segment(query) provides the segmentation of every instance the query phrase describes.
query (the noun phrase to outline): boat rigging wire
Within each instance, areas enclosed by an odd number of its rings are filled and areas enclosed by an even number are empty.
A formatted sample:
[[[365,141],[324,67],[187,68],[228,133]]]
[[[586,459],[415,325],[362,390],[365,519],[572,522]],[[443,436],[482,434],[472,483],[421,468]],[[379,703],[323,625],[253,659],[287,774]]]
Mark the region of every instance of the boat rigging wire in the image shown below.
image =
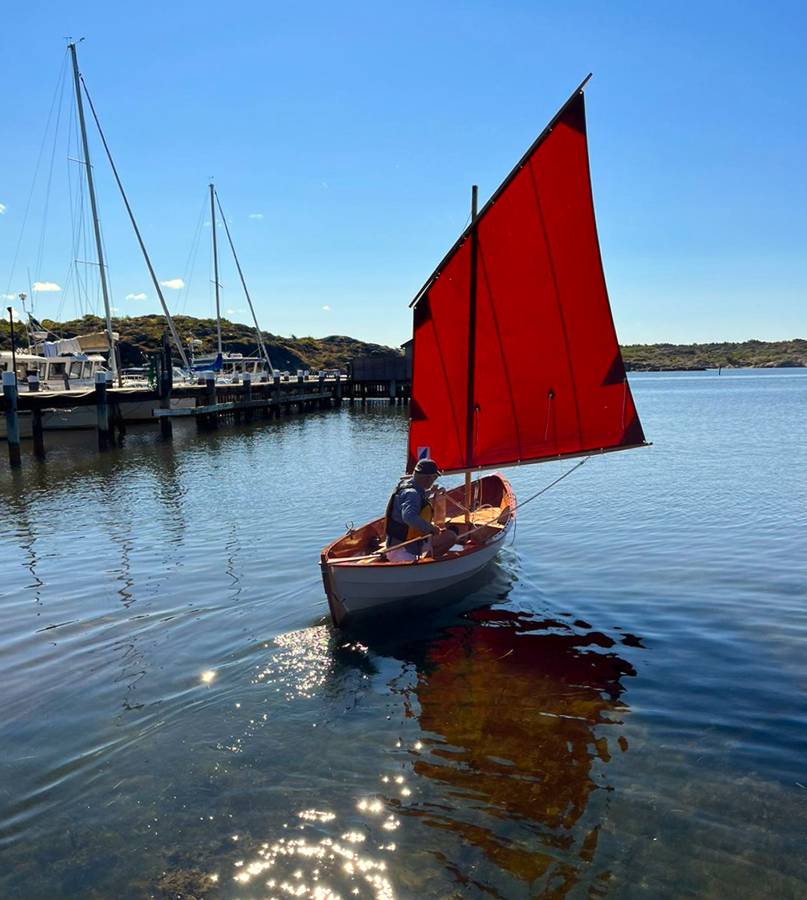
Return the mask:
[[[81,160],[77,157],[71,156],[73,138],[76,127],[75,108],[68,120],[67,141],[67,156],[66,165],[68,192],[67,191],[71,226],[71,252],[66,275],[64,281],[64,290],[57,309],[56,321],[61,321],[65,298],[72,288],[74,280],[76,286],[77,308],[81,311],[81,302],[80,285],[77,268],[78,248],[78,242],[76,222],[76,202],[74,198],[74,191],[71,162],[79,164]]]
[[[159,299],[173,339],[184,367],[189,369],[189,364],[182,344],[176,331],[175,325],[169,311],[157,277],[148,254],[112,156],[85,81],[83,75],[80,75],[81,83],[106,154],[108,160],[137,238],[153,283],[154,287]]]
[[[242,285],[252,315],[259,347],[259,351],[264,358],[270,370],[272,369],[272,364],[267,350],[264,344],[260,328],[255,311],[240,264],[223,210],[218,196],[218,192],[214,188],[214,194],[224,228]]]
[[[10,292],[30,210],[48,135],[50,130],[54,110],[56,106],[57,98],[62,95],[67,69],[67,51],[65,51],[61,69],[57,81],[39,149],[32,179],[14,254],[12,261],[7,284],[6,293]]]
[[[90,261],[92,253],[90,246],[90,218],[87,214],[87,187],[86,178],[80,173],[73,183],[71,162],[80,166],[85,164],[82,154],[78,114],[75,104],[70,104],[72,113],[68,133],[68,176],[70,209],[72,229],[72,252],[58,313],[56,319],[61,320],[63,307],[74,284],[75,288],[74,306],[80,318],[86,315],[97,315],[101,303],[100,284],[97,278],[91,278],[90,273],[97,262]],[[89,286],[92,282],[95,286],[95,295],[91,298]],[[102,250],[106,253],[105,242]],[[70,154],[75,148],[75,156]]]
[[[182,293],[182,298],[178,306],[182,315],[186,314],[187,306],[190,295],[191,285],[195,269],[197,256],[200,243],[205,211],[207,204],[207,197],[204,196],[200,209],[192,239],[191,245],[185,265],[185,286]]]
[[[63,73],[56,110],[56,119],[54,127],[47,178],[45,189],[45,199],[36,258],[34,266],[35,281],[43,280],[42,267],[45,253],[48,223],[48,215],[50,206],[51,194],[56,153],[62,118],[64,91],[66,80]]]

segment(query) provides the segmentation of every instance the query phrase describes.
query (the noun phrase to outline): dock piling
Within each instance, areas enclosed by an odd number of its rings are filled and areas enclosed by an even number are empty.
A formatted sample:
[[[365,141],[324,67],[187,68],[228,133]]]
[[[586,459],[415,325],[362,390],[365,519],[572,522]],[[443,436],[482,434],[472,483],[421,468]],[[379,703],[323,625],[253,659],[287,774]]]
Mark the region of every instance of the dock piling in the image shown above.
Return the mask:
[[[45,453],[44,438],[42,418],[42,410],[35,407],[32,411],[32,432],[34,455],[37,460],[41,461],[45,461]]]
[[[98,446],[100,451],[104,451],[108,449],[110,432],[109,423],[109,410],[107,400],[107,381],[106,372],[97,372],[95,376],[95,390],[97,421]]]
[[[252,385],[252,374],[246,371],[243,376],[244,394],[243,393],[244,399],[247,403],[251,402],[253,398]],[[253,413],[251,408],[247,407],[244,412],[244,418],[245,422],[251,422],[253,418]]]
[[[115,395],[111,395],[107,394],[109,425],[109,445],[123,447],[124,439],[126,432],[126,427],[122,411]],[[115,388],[115,375],[110,371],[106,371],[107,388]]]
[[[208,406],[214,406],[217,402],[217,392],[215,378],[212,374],[206,376],[205,382],[206,392],[205,404]],[[218,417],[214,414],[204,416],[203,424],[205,428],[216,429],[218,426]]]
[[[274,402],[273,413],[274,417],[279,417],[281,413],[281,406],[280,402],[281,394],[281,381],[279,373],[278,374],[273,375],[273,383],[272,394]]]
[[[18,412],[18,392],[16,376],[15,372],[3,372],[2,376],[3,392],[5,400],[5,411],[10,468],[16,468],[21,466],[20,442],[20,436]]]
[[[162,357],[157,357],[158,386],[159,390],[159,403],[160,409],[171,409],[171,395],[173,387],[173,368],[170,345],[166,335],[163,339]],[[171,441],[173,434],[171,417],[165,416],[160,418],[160,430],[162,439]]]

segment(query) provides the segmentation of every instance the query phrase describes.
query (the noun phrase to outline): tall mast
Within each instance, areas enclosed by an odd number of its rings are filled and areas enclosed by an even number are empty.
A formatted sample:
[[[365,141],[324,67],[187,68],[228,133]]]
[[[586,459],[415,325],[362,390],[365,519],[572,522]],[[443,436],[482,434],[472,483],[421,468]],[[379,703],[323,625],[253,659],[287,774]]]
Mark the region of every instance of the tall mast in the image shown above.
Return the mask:
[[[122,183],[113,159],[91,97],[82,78],[84,90],[106,155],[140,247],[153,284],[176,347],[184,366],[188,368],[188,360],[176,330],[175,324],[169,310],[160,285],[149,256]]]
[[[471,206],[471,259],[469,313],[467,396],[466,425],[466,465],[470,468],[472,464],[473,452],[473,441],[475,418],[474,390],[475,386],[476,317],[477,295],[478,245],[478,230],[476,226],[478,215],[478,186],[473,184]],[[468,522],[472,499],[470,470],[465,472],[465,489],[466,523]]]
[[[220,203],[217,192],[214,193],[221,217],[232,253],[249,307],[252,315],[259,348],[262,355],[271,371],[272,364],[265,345],[262,336],[255,311],[246,283],[228,226],[227,221]]]
[[[117,362],[112,329],[111,312],[100,227],[97,211],[97,206],[86,130],[75,42],[68,45],[71,53],[77,108],[82,139],[84,162],[86,173],[96,245],[101,285],[104,304],[108,339],[110,348],[109,363],[114,378],[118,378]]]
[[[222,355],[221,315],[220,317],[220,291],[218,269],[217,240],[216,229],[215,209],[214,186],[212,182],[209,185],[210,195],[212,239],[214,272],[214,277],[216,304],[217,334],[217,353]]]

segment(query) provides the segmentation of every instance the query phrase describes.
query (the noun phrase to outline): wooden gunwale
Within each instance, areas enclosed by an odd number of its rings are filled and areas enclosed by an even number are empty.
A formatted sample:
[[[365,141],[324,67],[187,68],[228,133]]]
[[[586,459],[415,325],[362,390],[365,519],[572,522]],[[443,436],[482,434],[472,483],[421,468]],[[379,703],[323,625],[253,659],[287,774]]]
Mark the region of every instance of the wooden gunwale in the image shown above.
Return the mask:
[[[486,548],[489,544],[491,539],[479,544],[472,545],[460,552],[445,555],[437,559],[425,558],[414,561],[396,562],[385,560],[380,560],[369,565],[363,565],[349,559],[342,560],[338,557],[329,558],[329,555],[339,543],[347,536],[343,535],[322,550],[321,559],[324,580],[326,567],[359,567],[366,571],[376,568],[387,570],[391,568],[402,568],[409,569],[413,566],[436,565],[469,556]],[[496,479],[501,482],[503,490],[500,509],[510,508],[510,518],[515,517],[516,497],[508,481],[497,473],[484,476],[476,482],[480,484],[485,479]],[[461,484],[446,493],[458,500],[464,495],[464,485]],[[379,526],[383,527],[383,517],[364,524],[359,530],[372,526],[377,531]],[[330,602],[331,594],[326,583],[326,593],[328,593]]]

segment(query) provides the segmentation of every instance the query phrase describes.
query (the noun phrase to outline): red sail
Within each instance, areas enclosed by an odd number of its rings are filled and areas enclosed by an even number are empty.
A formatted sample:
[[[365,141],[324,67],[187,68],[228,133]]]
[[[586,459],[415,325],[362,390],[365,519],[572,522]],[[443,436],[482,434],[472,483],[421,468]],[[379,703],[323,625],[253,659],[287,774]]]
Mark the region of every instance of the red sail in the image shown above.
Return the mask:
[[[610,310],[597,237],[589,172],[583,92],[577,91],[468,228],[418,296],[414,311],[414,359],[408,469],[426,452],[447,472],[508,465],[642,445],[644,437],[627,380]]]

